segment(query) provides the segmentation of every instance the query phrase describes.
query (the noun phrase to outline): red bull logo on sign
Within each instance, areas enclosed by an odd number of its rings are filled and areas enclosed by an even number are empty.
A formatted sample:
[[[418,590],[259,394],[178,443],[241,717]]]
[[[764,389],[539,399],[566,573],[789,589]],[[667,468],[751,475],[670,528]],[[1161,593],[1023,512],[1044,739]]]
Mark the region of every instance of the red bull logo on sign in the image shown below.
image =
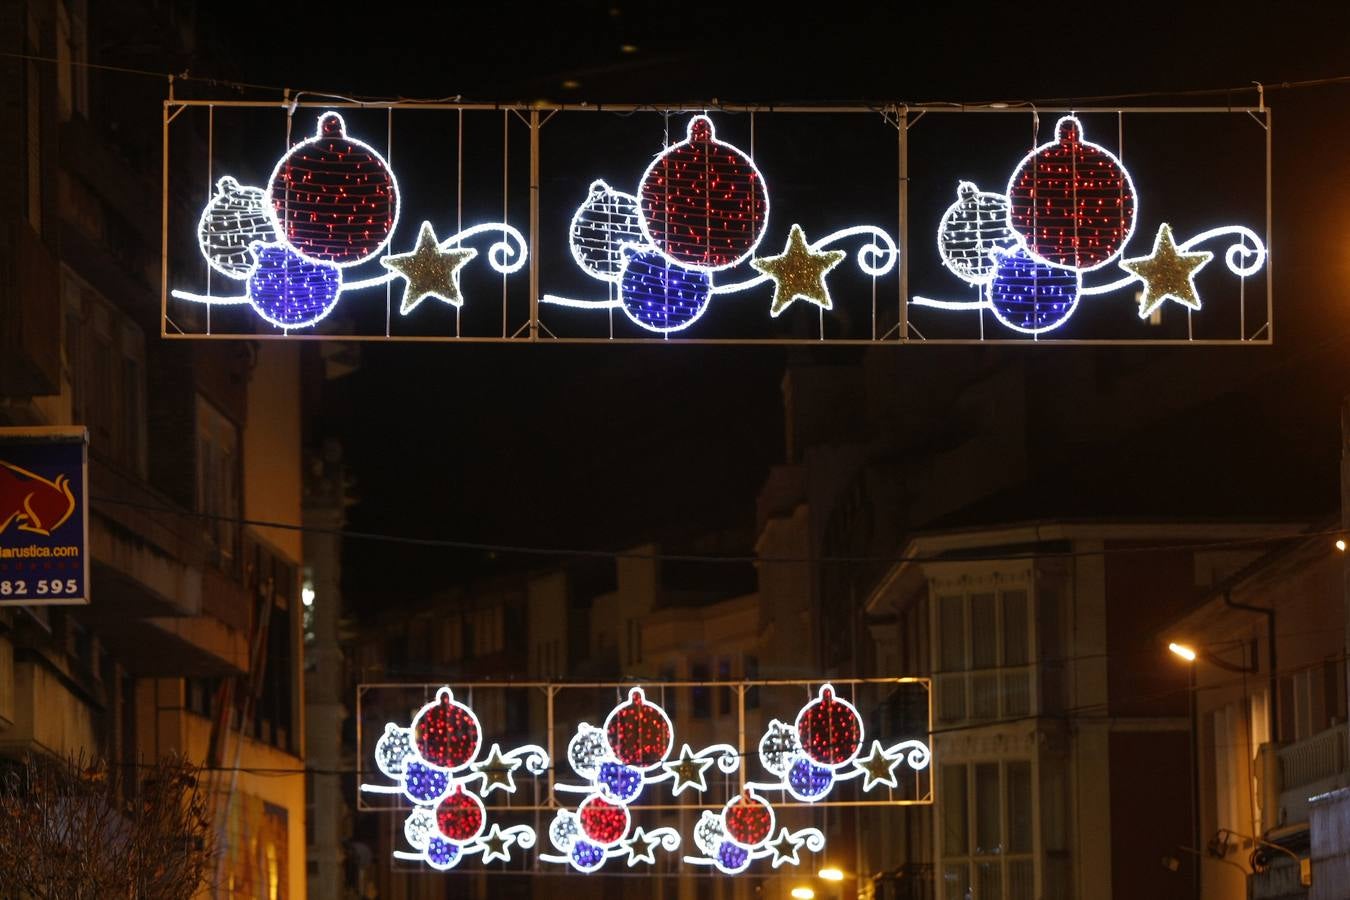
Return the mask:
[[[86,431],[80,428],[0,429],[0,605],[77,604],[88,603]]]

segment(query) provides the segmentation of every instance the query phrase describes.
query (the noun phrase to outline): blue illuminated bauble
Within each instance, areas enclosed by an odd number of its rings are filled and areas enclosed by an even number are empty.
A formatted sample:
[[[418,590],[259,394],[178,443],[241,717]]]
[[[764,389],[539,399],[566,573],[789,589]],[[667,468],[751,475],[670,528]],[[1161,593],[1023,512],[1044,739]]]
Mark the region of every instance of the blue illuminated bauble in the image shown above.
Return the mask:
[[[268,322],[281,328],[296,328],[314,325],[330,312],[340,296],[342,280],[340,270],[335,266],[306,260],[282,244],[254,243],[251,248],[257,263],[248,281],[250,301],[257,313]]]
[[[799,758],[791,767],[788,773],[788,782],[791,793],[799,799],[806,800],[814,800],[828,792],[834,780],[834,774],[832,769],[814,764],[810,759]]]
[[[411,761],[406,764],[404,776],[404,793],[416,803],[434,803],[445,795],[449,786],[449,774],[445,772],[415,761]]]
[[[748,864],[750,855],[748,850],[730,841],[726,841],[720,847],[717,857],[721,868],[725,871],[735,872],[744,869]]]
[[[672,333],[686,328],[699,318],[706,309],[711,295],[712,281],[708,274],[679,266],[657,251],[636,251],[624,248],[628,257],[621,276],[620,287],[622,306],[629,318],[644,329],[660,333]]]
[[[425,852],[426,861],[434,868],[441,870],[445,870],[454,866],[458,860],[460,849],[457,845],[440,837],[434,837],[429,840]]]
[[[986,289],[988,302],[997,319],[1009,328],[1028,334],[1039,334],[1053,330],[1066,322],[1077,306],[1081,276],[1075,271],[1049,265],[1035,259],[1022,249],[1000,258],[995,277]]]
[[[574,867],[585,872],[594,871],[602,865],[605,859],[606,851],[598,845],[585,840],[577,840],[572,848],[571,857]]]
[[[637,796],[641,789],[643,781],[641,772],[634,768],[610,761],[601,764],[598,775],[598,781],[604,792],[609,798],[621,803],[627,803]]]

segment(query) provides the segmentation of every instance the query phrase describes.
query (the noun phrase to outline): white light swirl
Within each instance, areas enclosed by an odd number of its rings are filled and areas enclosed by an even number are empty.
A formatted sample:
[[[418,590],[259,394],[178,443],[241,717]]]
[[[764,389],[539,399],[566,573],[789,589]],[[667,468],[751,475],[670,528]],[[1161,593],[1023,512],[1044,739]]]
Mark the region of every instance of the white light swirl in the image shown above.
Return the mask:
[[[888,756],[899,756],[907,753],[905,761],[907,765],[916,770],[921,770],[927,767],[931,759],[931,749],[921,740],[907,740],[888,747],[884,754]]]
[[[1226,265],[1233,274],[1242,277],[1253,275],[1264,266],[1268,251],[1263,241],[1252,229],[1241,225],[1228,225],[1210,229],[1194,236],[1177,246],[1178,251],[1188,251],[1203,243],[1221,236],[1231,236],[1237,239],[1227,249],[1224,256]],[[1085,286],[1080,290],[1080,296],[1104,294],[1120,289],[1138,280],[1138,276],[1130,274],[1115,281],[1103,285]]]
[[[872,238],[860,247],[855,257],[855,263],[863,273],[872,277],[882,277],[894,268],[899,256],[899,251],[892,237],[881,228],[870,225],[861,225],[838,230],[809,244],[808,248],[813,251],[819,251],[832,244],[855,236],[868,236]],[[712,294],[737,293],[770,281],[770,276],[764,273],[744,281],[713,286]]]
[[[513,749],[502,757],[507,760],[521,759],[526,770],[533,775],[540,775],[548,770],[550,761],[546,750],[538,745],[526,744]]]

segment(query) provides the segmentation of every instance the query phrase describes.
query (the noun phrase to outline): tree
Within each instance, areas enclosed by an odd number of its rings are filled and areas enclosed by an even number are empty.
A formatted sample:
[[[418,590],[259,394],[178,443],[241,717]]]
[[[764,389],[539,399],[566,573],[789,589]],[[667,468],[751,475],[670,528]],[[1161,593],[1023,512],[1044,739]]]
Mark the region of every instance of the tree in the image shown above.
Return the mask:
[[[213,864],[213,835],[208,805],[199,784],[197,767],[180,757],[166,757],[154,763],[125,769],[82,760],[31,756],[0,777],[0,859],[4,860],[6,890],[41,900],[78,900],[113,897],[146,900],[190,897],[204,886]]]

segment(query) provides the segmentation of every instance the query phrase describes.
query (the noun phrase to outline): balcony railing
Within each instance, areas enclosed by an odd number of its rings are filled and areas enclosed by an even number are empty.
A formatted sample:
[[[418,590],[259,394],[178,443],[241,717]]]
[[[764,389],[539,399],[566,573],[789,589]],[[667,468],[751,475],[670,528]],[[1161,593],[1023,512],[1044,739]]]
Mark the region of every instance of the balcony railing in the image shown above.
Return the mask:
[[[1348,772],[1347,744],[1350,737],[1350,727],[1343,723],[1304,740],[1281,748],[1278,752],[1282,790],[1289,791],[1305,787]]]

